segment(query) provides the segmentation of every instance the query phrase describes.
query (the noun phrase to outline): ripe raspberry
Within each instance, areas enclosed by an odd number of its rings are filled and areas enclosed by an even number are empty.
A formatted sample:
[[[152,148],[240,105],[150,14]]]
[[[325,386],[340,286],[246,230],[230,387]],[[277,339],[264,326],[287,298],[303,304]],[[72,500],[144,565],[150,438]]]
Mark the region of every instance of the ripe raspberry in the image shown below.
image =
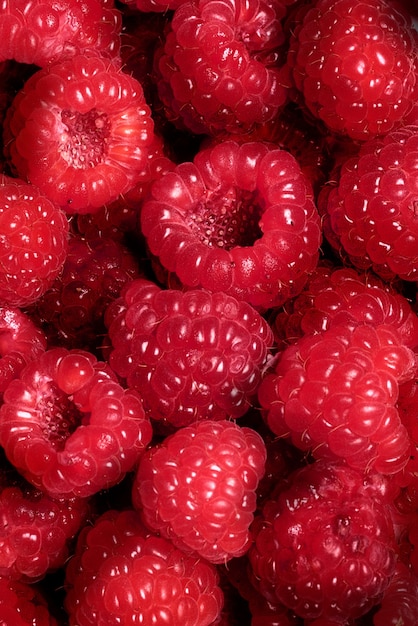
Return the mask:
[[[62,269],[67,254],[68,222],[65,214],[52,202],[41,193],[36,187],[21,180],[8,177],[3,175],[0,182],[0,236],[1,240],[0,257],[0,303],[4,306],[22,307],[33,303],[47,290]]]
[[[336,324],[343,323],[350,324],[366,323],[376,326],[383,324],[391,325],[401,336],[402,343],[414,349],[418,347],[418,318],[409,301],[393,288],[369,272],[362,272],[352,268],[337,266],[327,261],[321,261],[313,272],[301,294],[287,303],[283,309],[275,312],[271,324],[276,336],[277,343],[285,345],[307,334],[319,333]]]
[[[386,135],[383,139],[373,139],[363,144],[358,155],[343,163],[337,176],[335,185],[331,185],[320,194],[318,202],[320,211],[324,217],[324,232],[332,247],[346,256],[352,264],[361,269],[372,269],[385,279],[391,279],[396,275],[405,280],[414,281],[418,280],[418,229],[416,223],[416,216],[418,204],[418,192],[416,186],[416,156],[418,148],[418,127],[407,126]]]
[[[65,583],[67,589],[66,604],[70,626],[104,626],[110,624],[169,624],[173,626],[208,626],[213,624],[221,611],[223,600],[215,567],[200,558],[188,556],[176,548],[166,539],[155,536],[143,527],[136,512],[129,510],[121,512],[110,510],[102,515],[91,528],[85,527],[80,535],[74,556],[67,566]]]
[[[37,321],[47,334],[49,346],[62,346],[70,349],[75,348],[95,351],[100,347],[106,331],[103,319],[105,310],[110,303],[119,296],[123,285],[141,275],[137,260],[127,247],[118,242],[108,238],[87,239],[73,234],[69,241],[68,253],[61,274],[54,282],[50,288],[29,310],[32,319]]]
[[[402,124],[402,120],[412,108],[416,99],[418,79],[418,35],[413,29],[410,17],[392,2],[386,0],[319,0],[305,14],[302,22],[297,27],[288,52],[288,62],[292,69],[296,87],[303,93],[304,102],[310,111],[325,123],[331,131],[347,135],[356,140],[362,140],[386,134]]]
[[[8,147],[12,164],[20,176],[39,186],[44,193],[68,213],[84,213],[93,212],[131,189],[140,179],[147,162],[149,147],[154,139],[153,122],[140,83],[104,58],[92,54],[73,57],[50,65],[34,73],[12,102],[5,133],[5,143]]]
[[[24,312],[15,307],[0,307],[0,398],[12,379],[17,378],[25,365],[31,361],[36,359],[46,350],[46,338],[42,330],[36,326],[32,319]]]
[[[409,569],[403,563],[398,563],[390,584],[384,595],[381,605],[374,616],[373,621],[374,626],[402,625],[415,624],[418,620],[418,579],[416,574]]]
[[[0,614],[1,624],[5,626],[45,626],[59,626],[57,621],[50,613],[45,599],[36,586],[17,581],[12,581],[5,577],[0,577]]]
[[[285,42],[281,21],[286,13],[282,1],[261,0],[253,3],[203,0],[184,0],[175,11],[161,47],[155,54],[156,77],[159,96],[166,108],[169,119],[197,134],[215,134],[220,131],[245,133],[255,125],[267,122],[274,117],[287,100],[287,88],[283,83],[279,48]]]
[[[321,238],[319,216],[312,197],[313,192],[294,157],[289,153],[261,142],[251,142],[241,145],[233,141],[225,141],[200,151],[192,162],[184,162],[152,184],[149,196],[144,202],[141,212],[141,227],[151,253],[158,256],[163,266],[177,275],[186,287],[202,287],[211,291],[223,291],[260,309],[278,306],[301,291],[310,273],[316,265]]]
[[[229,417],[238,418],[246,412],[254,399],[261,377],[261,371],[268,359],[272,336],[269,325],[252,307],[220,292],[213,294],[203,290],[180,291],[176,290],[161,290],[156,284],[144,279],[137,279],[125,286],[120,297],[110,305],[105,314],[105,320],[113,347],[108,360],[113,370],[141,395],[146,413],[154,420],[179,427],[204,419],[220,420]]]
[[[372,468],[385,474],[394,474],[401,471],[408,462],[411,444],[406,428],[401,421],[397,406],[399,384],[414,378],[416,374],[415,354],[402,344],[396,331],[386,324],[375,327],[365,324],[352,327],[339,324],[319,334],[304,336],[281,352],[274,371],[266,375],[259,387],[258,396],[267,423],[273,432],[280,436],[290,436],[293,443],[302,450],[311,450],[315,458],[337,458],[346,460],[350,466],[365,470]]]
[[[0,484],[0,577],[32,583],[44,578],[46,574],[64,566],[70,553],[70,541],[82,526],[89,511],[88,501],[84,499],[55,500],[16,477],[8,467],[2,464],[2,476]],[[3,616],[0,609],[0,621]]]
[[[230,421],[204,421],[181,429],[144,454],[140,462],[133,487],[132,499],[134,507],[141,511],[143,521],[151,530],[172,541],[177,547],[190,554],[196,553],[213,563],[222,563],[247,552],[250,544],[249,528],[256,506],[256,489],[264,472],[266,457],[266,450],[261,436],[251,428],[241,427]]]
[[[62,348],[56,348],[45,351],[36,363],[32,362],[24,368],[19,378],[12,381],[4,393],[4,402],[0,409],[0,443],[4,448],[8,459],[27,480],[53,497],[87,497],[120,481],[127,471],[131,471],[151,438],[151,426],[144,414],[139,396],[133,391],[125,391],[117,382],[109,367],[87,352]]]
[[[136,9],[143,12],[157,12],[155,13],[163,12],[165,13],[170,10],[174,10],[183,3],[184,0],[120,0],[125,4],[133,9]]]
[[[113,7],[113,3],[96,0],[62,0],[52,3],[41,0],[7,0],[0,4],[0,60],[13,59],[23,64],[32,64],[43,67],[49,63],[76,54],[82,54],[90,50],[94,50],[107,57],[116,59],[120,48],[121,14]]]
[[[252,528],[254,542],[248,553],[253,583],[268,601],[282,603],[302,618],[311,619],[347,620],[359,617],[380,601],[392,579],[396,564],[396,546],[390,511],[385,498],[385,483],[376,477],[365,478],[364,474],[341,464],[319,461],[293,472],[286,487],[281,488],[275,496],[265,504],[262,514],[255,519]]]

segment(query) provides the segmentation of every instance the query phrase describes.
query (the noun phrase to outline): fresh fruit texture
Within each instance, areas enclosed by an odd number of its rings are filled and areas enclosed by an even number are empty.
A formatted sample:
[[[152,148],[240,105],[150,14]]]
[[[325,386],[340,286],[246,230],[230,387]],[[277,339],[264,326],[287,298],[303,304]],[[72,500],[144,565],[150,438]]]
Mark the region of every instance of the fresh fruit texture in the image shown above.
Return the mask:
[[[174,272],[186,287],[202,287],[210,291],[223,291],[239,299],[244,300],[261,310],[280,305],[300,292],[317,263],[321,238],[319,216],[314,202],[312,189],[295,158],[285,150],[271,148],[271,144],[260,142],[239,143],[232,141],[226,141],[199,151],[193,162],[184,162],[152,184],[148,198],[144,201],[141,211],[141,229],[151,253],[158,256],[162,265],[170,272]]]
[[[92,53],[75,56],[50,65],[32,75],[15,98],[9,111],[4,140],[12,165],[20,176],[36,185],[52,200],[70,214],[93,212],[131,189],[139,180],[146,165],[149,150],[154,138],[153,121],[140,83],[127,74],[123,73],[117,65],[97,54]]]
[[[418,162],[418,126],[407,126],[390,133],[380,139],[371,139],[363,144],[358,155],[345,161],[337,171],[335,181],[323,189],[319,196],[318,207],[324,220],[324,234],[333,248],[356,267],[365,270],[372,269],[388,281],[396,276],[408,281],[416,281],[418,277],[418,231],[416,221],[416,214],[418,203],[418,192],[416,182],[416,170]]]
[[[174,10],[182,4],[184,0],[120,0],[129,7],[135,9],[135,8],[142,12],[166,12],[170,10]]]
[[[371,476],[367,480],[362,473],[341,464],[318,461],[292,473],[286,487],[281,488],[264,506],[262,514],[255,519],[252,528],[254,542],[249,552],[249,559],[253,583],[263,596],[273,603],[282,603],[304,619],[346,620],[359,617],[380,601],[391,582],[396,566],[396,547],[391,516],[385,498],[385,482]]]
[[[411,111],[416,102],[418,82],[418,38],[409,16],[389,0],[320,0],[313,3],[305,13],[302,22],[296,26],[288,51],[288,61],[296,87],[302,93],[304,105],[334,132],[347,135],[356,140],[362,140],[383,135],[402,125],[403,118]]]
[[[105,57],[117,59],[120,48],[121,14],[113,6],[113,2],[103,2],[99,0],[63,0],[51,3],[44,0],[4,0],[0,6],[0,60],[13,59],[22,64],[31,64],[43,67],[49,63],[67,57],[93,50],[98,51]]]
[[[389,626],[415,624],[418,619],[418,608],[416,600],[418,593],[418,577],[402,563],[398,563],[394,574],[380,606],[373,619],[374,626]]]
[[[133,487],[132,503],[141,513],[143,521],[150,529],[171,541],[186,553],[197,554],[213,563],[224,563],[247,552],[250,545],[249,529],[256,506],[256,490],[264,471],[266,456],[265,445],[260,435],[255,431],[228,421],[204,421],[181,429],[169,436],[159,445],[146,452],[140,460]]]
[[[60,626],[55,618],[50,614],[47,603],[36,586],[27,584],[19,581],[12,581],[5,577],[0,577],[0,617],[2,626],[8,626],[12,624],[15,626]]]
[[[221,292],[212,294],[204,290],[162,290],[153,282],[143,279],[135,279],[122,289],[122,295],[109,306],[105,314],[111,345],[109,359],[110,367],[133,389],[137,389],[141,395],[146,413],[155,421],[177,428],[205,419],[215,420],[240,417],[245,414],[254,400],[263,369],[267,363],[272,337],[268,324],[252,307]]]
[[[407,298],[372,273],[341,266],[321,260],[310,277],[301,294],[292,300],[288,301],[282,309],[273,311],[271,322],[277,344],[282,347],[305,335],[319,333],[336,324],[342,323],[355,325],[359,323],[367,323],[372,325],[389,324],[399,332],[403,344],[413,349],[418,348],[418,318]]]
[[[196,134],[215,134],[220,131],[243,133],[273,118],[287,100],[287,89],[280,66],[281,59],[278,48],[285,42],[281,22],[286,12],[284,4],[280,1],[260,0],[256,2],[197,0],[184,0],[175,11],[160,48],[155,55],[156,77],[159,96],[166,108],[169,119]]]
[[[49,289],[29,310],[31,316],[44,330],[48,338],[48,346],[62,346],[69,349],[76,348],[94,351],[100,349],[106,330],[103,319],[107,306],[118,297],[124,284],[141,275],[137,260],[129,249],[122,244],[109,238],[101,238],[87,239],[72,233],[69,243],[67,256],[61,273]]]
[[[407,430],[401,420],[397,407],[399,384],[416,378],[416,358],[414,352],[403,345],[395,329],[383,324],[376,327],[366,324],[360,324],[354,327],[339,324],[317,334],[304,336],[281,352],[274,371],[266,375],[259,386],[258,397],[268,425],[277,436],[290,436],[292,441],[299,449],[311,451],[315,458],[343,458],[350,466],[367,471],[372,468],[384,474],[395,474],[405,468],[411,451],[411,443]]]
[[[126,391],[119,385],[107,364],[99,361],[89,352],[54,348],[43,353],[38,360],[27,365],[18,378],[12,381],[4,393],[4,402],[0,409],[0,440],[8,459],[28,481],[53,497],[87,497],[120,481],[127,471],[131,471],[151,439],[152,431],[149,420],[145,417],[140,398],[134,391]]]
[[[20,309],[16,307],[0,307],[0,397],[10,382],[18,376],[27,363],[38,358],[45,350],[47,345],[45,333],[36,325],[30,316]]]
[[[44,579],[46,573],[56,571],[64,566],[70,554],[70,542],[86,521],[90,506],[88,500],[77,498],[61,500],[54,500],[43,492],[36,489],[14,474],[3,462],[0,485],[0,577],[31,583]],[[4,617],[0,608],[0,618]]]
[[[34,186],[19,179],[8,177],[3,174],[0,183],[0,236],[1,240],[0,257],[0,302],[2,306],[22,307],[31,304],[47,290],[62,269],[66,257],[68,242],[68,221],[63,211]]]
[[[215,566],[198,557],[187,556],[167,540],[153,534],[142,525],[136,512],[131,510],[121,512],[110,510],[102,515],[91,528],[86,527],[79,536],[75,553],[66,570],[66,586],[68,590],[66,601],[70,626],[106,626],[110,624],[148,624],[178,626],[208,626],[213,624],[220,614],[223,599]]]

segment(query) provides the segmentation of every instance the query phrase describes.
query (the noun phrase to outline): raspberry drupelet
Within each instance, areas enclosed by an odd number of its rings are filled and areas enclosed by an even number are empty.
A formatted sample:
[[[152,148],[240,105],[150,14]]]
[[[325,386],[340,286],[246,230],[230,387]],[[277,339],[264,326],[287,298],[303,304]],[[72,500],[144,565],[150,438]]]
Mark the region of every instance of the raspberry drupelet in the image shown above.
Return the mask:
[[[58,622],[50,612],[47,602],[45,598],[36,586],[19,581],[13,581],[6,577],[0,577],[0,612],[2,624],[6,625],[23,626],[59,626]]]
[[[144,279],[135,279],[125,286],[120,297],[109,306],[105,314],[111,345],[108,360],[111,367],[126,383],[129,388],[136,389],[141,396],[146,414],[161,426],[180,427],[205,419],[215,420],[242,417],[256,398],[256,392],[270,354],[272,334],[267,322],[249,305],[221,292],[211,293],[204,290],[183,291],[171,289],[162,289],[152,282]]]
[[[222,291],[247,302],[260,310],[283,304],[287,299],[298,294],[318,262],[321,235],[319,215],[314,202],[312,189],[295,158],[288,152],[262,142],[239,143],[234,141],[225,141],[200,150],[192,162],[183,162],[151,185],[150,192],[141,209],[141,228],[151,253],[157,256],[167,270],[176,274],[186,288],[202,287],[210,291]]]
[[[69,214],[93,212],[129,190],[139,181],[147,163],[148,153],[154,139],[154,124],[140,83],[120,69],[118,65],[94,53],[75,56],[49,65],[33,74],[15,98],[9,110],[4,133],[11,165],[21,177],[34,183],[53,201]]]

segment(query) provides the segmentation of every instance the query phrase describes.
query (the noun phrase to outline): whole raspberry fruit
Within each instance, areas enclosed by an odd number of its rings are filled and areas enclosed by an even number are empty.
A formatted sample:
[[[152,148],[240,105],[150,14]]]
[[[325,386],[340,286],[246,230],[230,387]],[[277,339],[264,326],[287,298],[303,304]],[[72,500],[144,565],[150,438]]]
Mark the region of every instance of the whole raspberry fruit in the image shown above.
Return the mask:
[[[255,399],[263,368],[267,362],[273,334],[266,321],[250,306],[220,292],[212,294],[204,290],[161,290],[156,284],[144,279],[136,279],[124,287],[121,296],[108,307],[105,318],[112,346],[108,360],[113,370],[132,388],[137,390],[141,396],[146,413],[154,420],[176,427],[184,426],[202,419],[224,419],[228,417],[238,418],[245,414]]]
[[[411,18],[390,0],[318,0],[305,12],[302,22],[296,27],[288,55],[288,62],[292,69],[296,87],[301,91],[307,108],[325,123],[331,131],[347,135],[356,140],[363,140],[388,133],[400,125],[415,103],[418,84],[418,62],[417,34],[412,27]]]
[[[372,468],[384,474],[394,474],[401,471],[407,464],[411,449],[411,442],[406,428],[401,420],[397,404],[400,383],[413,379],[416,374],[416,358],[412,350],[402,344],[399,336],[392,327],[384,325],[375,327],[365,324],[353,326],[339,324],[317,334],[304,336],[281,352],[274,371],[266,375],[259,386],[258,396],[267,424],[276,435],[289,437],[298,448],[311,451],[316,458],[343,458],[350,466],[365,470]]]
[[[372,269],[386,280],[396,276],[409,281],[416,281],[418,277],[418,230],[416,217],[418,208],[418,192],[416,182],[416,167],[418,148],[418,126],[406,126],[388,134],[381,139],[371,139],[363,144],[358,154],[344,162],[336,173],[336,182],[323,189],[318,200],[319,209],[324,218],[324,233],[332,247],[357,267],[364,270]]]
[[[34,186],[21,180],[3,175],[0,182],[0,304],[10,306],[23,307],[33,303],[46,291],[61,271],[67,254],[69,225],[65,213]]]
[[[25,367],[18,378],[12,381],[4,393],[4,401],[0,410],[0,442],[5,450],[8,459],[27,480],[53,497],[86,497],[118,483],[128,471],[132,470],[151,438],[152,432],[149,420],[145,417],[140,398],[136,392],[123,389],[117,382],[113,373],[105,363],[98,361],[90,352],[56,348],[45,351],[36,363],[32,362]]]
[[[274,117],[287,100],[287,88],[280,68],[281,58],[279,48],[285,42],[281,22],[285,14],[284,4],[280,1],[262,0],[251,3],[241,1],[184,0],[175,11],[161,47],[155,54],[156,77],[159,96],[166,108],[169,119],[197,134],[215,134],[220,131],[236,132],[242,134],[252,129],[254,125],[265,123]]]
[[[140,461],[133,488],[133,504],[141,512],[144,523],[152,530],[171,540],[178,547],[190,554],[196,553],[213,563],[222,563],[247,552],[250,544],[249,528],[256,506],[256,489],[265,469],[266,451],[262,437],[251,428],[241,427],[232,422],[221,421],[217,422],[205,421],[181,429],[144,454]]]
[[[149,195],[141,208],[141,227],[151,253],[158,256],[162,265],[170,272],[175,273],[186,287],[202,287],[210,291],[223,291],[260,309],[278,306],[301,291],[309,275],[317,264],[321,237],[319,216],[313,200],[313,192],[296,159],[286,151],[261,142],[249,142],[241,145],[234,141],[224,141],[201,150],[192,162],[184,162],[152,184]]]
[[[62,58],[94,50],[107,57],[115,59],[119,53],[120,45],[121,15],[111,3],[100,0],[62,0],[53,3],[42,0],[6,0],[0,4],[0,60],[13,59],[23,64],[31,64],[43,67]]]
[[[4,626],[14,625],[15,626],[59,626],[55,618],[50,613],[46,600],[39,590],[33,585],[18,581],[13,581],[6,577],[0,577],[0,609],[1,621]]]
[[[287,483],[264,506],[262,514],[256,518],[252,526],[253,544],[248,552],[253,583],[265,598],[273,603],[282,603],[304,619],[319,618],[343,622],[362,616],[373,606],[379,603],[391,582],[396,567],[396,545],[390,509],[385,498],[385,484],[371,475],[367,480],[363,473],[339,464],[318,461],[292,473]]]
[[[85,527],[79,537],[74,557],[70,561],[66,570],[66,584],[67,594],[65,604],[68,612],[70,626],[105,626],[109,624],[169,624],[173,626],[209,626],[216,622],[222,608],[223,598],[215,566],[198,557],[187,556],[166,539],[154,535],[142,525],[137,512],[130,510],[121,512],[110,510],[102,515],[91,528]]]
[[[50,65],[34,73],[15,98],[9,111],[5,140],[13,166],[21,177],[39,186],[42,191],[68,213],[93,212],[129,190],[137,183],[146,167],[149,148],[154,138],[153,123],[140,83],[110,61],[92,53],[88,55],[77,55]]]

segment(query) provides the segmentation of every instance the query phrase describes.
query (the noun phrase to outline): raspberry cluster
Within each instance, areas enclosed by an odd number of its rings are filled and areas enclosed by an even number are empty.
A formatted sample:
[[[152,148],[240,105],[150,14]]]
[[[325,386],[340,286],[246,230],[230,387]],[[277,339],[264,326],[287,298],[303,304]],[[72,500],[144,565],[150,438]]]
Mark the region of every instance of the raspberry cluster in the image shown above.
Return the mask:
[[[0,535],[0,626],[413,626],[418,620],[418,8],[411,0],[59,0],[4,0],[0,5]]]

